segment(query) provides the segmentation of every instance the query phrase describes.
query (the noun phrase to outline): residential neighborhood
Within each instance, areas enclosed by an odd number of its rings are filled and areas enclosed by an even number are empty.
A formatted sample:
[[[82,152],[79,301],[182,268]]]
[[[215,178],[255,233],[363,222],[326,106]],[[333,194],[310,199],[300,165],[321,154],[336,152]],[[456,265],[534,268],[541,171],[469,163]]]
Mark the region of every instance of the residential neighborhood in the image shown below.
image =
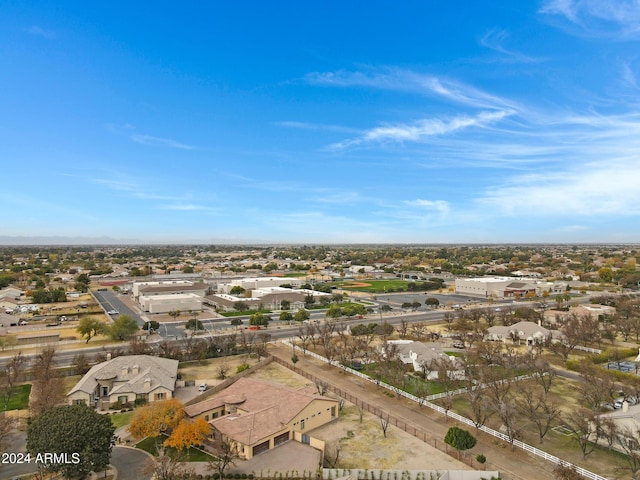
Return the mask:
[[[291,259],[297,247],[286,247],[285,257],[277,248],[223,249],[217,254],[197,254],[198,247],[171,248],[172,264],[168,268],[163,251],[157,249],[155,259],[122,261],[123,248],[99,247],[83,250],[80,257],[51,248],[5,249],[2,298],[11,298],[3,313],[2,356],[6,430],[2,435],[4,452],[11,452],[17,438],[30,438],[26,420],[64,406],[84,406],[116,422],[110,475],[117,473],[121,448],[136,446],[154,467],[167,449],[200,449],[191,462],[177,456],[173,467],[180,475],[235,472],[254,475],[286,467],[313,474],[379,467],[392,471],[408,465],[417,472],[445,471],[456,478],[481,479],[490,470],[504,478],[528,478],[512,465],[521,444],[535,450],[561,445],[567,456],[554,449],[527,455],[541,478],[558,478],[557,464],[549,460],[549,454],[577,472],[613,479],[611,471],[633,471],[637,433],[632,420],[640,393],[637,334],[640,330],[637,290],[627,278],[639,275],[634,247],[585,247],[585,252],[563,247],[527,248],[528,257],[505,263],[499,276],[479,275],[473,253],[457,248],[421,249],[422,261],[377,261],[390,254],[387,248],[336,247],[343,260],[331,261],[327,248],[318,249],[319,258]],[[454,419],[473,436],[484,430],[472,452],[455,454],[433,433],[444,428]],[[399,450],[397,461],[384,461],[360,442],[360,438],[396,454],[387,439],[411,452],[418,444],[434,454],[409,458]],[[345,253],[372,261],[371,269],[349,270]],[[541,266],[542,252],[565,265],[564,273]],[[446,253],[449,263],[460,262],[454,271],[445,271],[437,256]],[[38,290],[64,292],[55,302],[34,293]],[[591,269],[615,271],[613,278],[589,275]],[[396,252],[415,257],[417,247],[396,247]],[[11,409],[23,384],[27,397]],[[184,445],[186,430],[200,432]],[[496,256],[514,247],[492,247]],[[607,452],[610,448],[629,457],[628,461]],[[149,418],[166,418],[152,429]],[[539,276],[522,277],[523,268]]]
[[[0,252],[0,480],[640,480],[640,0],[555,0],[119,2],[4,1],[0,5],[0,138],[2,165]]]

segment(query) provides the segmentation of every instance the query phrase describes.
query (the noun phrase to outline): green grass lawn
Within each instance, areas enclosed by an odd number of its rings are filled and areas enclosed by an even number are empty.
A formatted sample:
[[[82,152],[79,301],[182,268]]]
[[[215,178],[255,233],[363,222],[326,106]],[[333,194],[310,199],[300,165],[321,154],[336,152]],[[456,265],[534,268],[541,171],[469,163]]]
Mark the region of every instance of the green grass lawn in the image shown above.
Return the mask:
[[[187,456],[187,461],[196,462],[205,462],[214,460],[214,457],[196,448],[190,448]],[[147,437],[135,445],[135,447],[143,450],[157,457],[156,442],[156,437]],[[171,456],[178,453],[177,449],[171,448],[167,448],[167,450]],[[167,435],[161,435],[159,441],[162,442],[167,439]]]
[[[519,414],[516,423],[520,428],[519,440],[608,478],[627,479],[631,478],[628,471],[624,471],[628,464],[625,455],[607,448],[604,439],[584,460],[577,441],[571,436],[563,434],[561,429],[549,430],[541,444],[536,427],[530,420]],[[575,382],[559,377],[554,379],[551,394],[555,399],[557,403],[561,403],[565,414],[578,406]],[[459,395],[454,398],[452,410],[468,418],[474,418],[466,395]],[[502,424],[497,415],[492,415],[485,425],[498,431]],[[553,428],[563,425],[563,421],[560,417],[552,424]],[[491,439],[496,443],[501,442],[496,439]]]
[[[361,286],[349,286],[356,282],[352,281],[344,281],[331,283],[339,288],[347,290],[351,289],[356,291],[380,293],[396,291],[406,291],[409,282],[402,280],[371,280],[365,279],[361,281],[357,281],[357,283],[365,283],[370,285],[365,287]]]
[[[220,315],[224,317],[232,317],[250,315],[257,313],[268,314],[272,313],[272,311],[270,310],[246,310],[248,311],[234,312],[219,312]]]
[[[5,409],[5,398],[0,399],[0,411],[19,410],[28,408],[29,398],[30,393],[32,385],[30,384],[22,384],[24,385],[19,385],[14,388],[14,392],[9,399]]]
[[[113,424],[116,428],[119,428],[129,423],[134,412],[130,411],[131,412],[120,413],[112,415],[110,417]]]
[[[426,381],[420,378],[414,376],[409,373],[405,377],[407,381],[404,390],[408,393],[415,395],[419,394],[426,395],[432,395],[445,392],[445,390],[442,384],[436,381]],[[377,378],[377,364],[364,364],[361,372],[373,378]],[[381,375],[380,380],[385,383],[401,388],[401,385],[394,384],[391,380]],[[462,387],[462,382],[459,386],[453,387],[454,390]]]

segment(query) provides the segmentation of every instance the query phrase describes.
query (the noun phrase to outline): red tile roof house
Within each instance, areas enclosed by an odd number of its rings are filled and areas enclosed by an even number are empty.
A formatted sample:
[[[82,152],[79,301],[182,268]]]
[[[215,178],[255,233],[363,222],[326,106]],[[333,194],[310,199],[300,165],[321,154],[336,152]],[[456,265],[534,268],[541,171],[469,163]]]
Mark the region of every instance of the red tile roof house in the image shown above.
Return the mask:
[[[211,424],[214,436],[230,441],[239,455],[247,460],[258,454],[269,450],[289,440],[295,440],[310,444],[322,450],[324,446],[323,442],[315,442],[308,436],[309,432],[338,418],[339,401],[318,395],[312,388],[295,389],[269,382],[245,378],[241,378],[224,390],[212,397],[201,402],[184,407],[186,415],[192,418],[203,417]]]

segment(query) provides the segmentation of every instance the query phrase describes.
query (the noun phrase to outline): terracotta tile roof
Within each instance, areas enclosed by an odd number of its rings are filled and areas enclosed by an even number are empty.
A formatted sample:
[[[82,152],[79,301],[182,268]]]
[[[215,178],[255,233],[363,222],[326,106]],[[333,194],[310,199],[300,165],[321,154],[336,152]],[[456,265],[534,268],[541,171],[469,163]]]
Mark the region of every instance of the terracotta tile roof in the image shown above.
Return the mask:
[[[246,445],[252,445],[267,437],[287,429],[287,424],[280,421],[282,405],[274,405],[256,412],[252,412],[240,415],[232,414],[221,417],[210,422],[213,427],[236,441]]]
[[[196,417],[200,415],[206,411],[218,408],[225,405],[225,403],[222,398],[218,397],[213,397],[198,403],[184,407],[184,411],[187,416],[192,418]]]
[[[316,394],[314,389],[307,387],[300,389],[295,389],[265,381],[242,378],[215,396],[202,402],[186,407],[184,412],[190,416],[195,416],[205,411],[224,405],[234,405],[237,409],[237,413],[232,413],[210,421],[212,426],[229,437],[244,444],[250,445],[261,439],[286,429],[288,424],[305,408],[314,401],[334,401]]]

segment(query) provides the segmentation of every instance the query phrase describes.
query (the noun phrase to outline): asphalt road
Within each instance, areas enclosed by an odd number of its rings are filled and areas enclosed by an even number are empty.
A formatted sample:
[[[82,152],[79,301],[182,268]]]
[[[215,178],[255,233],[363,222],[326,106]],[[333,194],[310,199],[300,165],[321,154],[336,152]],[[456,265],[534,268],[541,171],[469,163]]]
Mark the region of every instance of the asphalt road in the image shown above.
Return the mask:
[[[108,291],[96,291],[94,294],[95,298],[106,312],[113,310],[118,311],[118,315],[109,316],[112,320],[116,318],[120,315],[129,315],[135,320],[141,328],[144,324],[144,319],[136,312],[129,308],[125,303],[121,301],[115,293]]]
[[[110,463],[118,470],[118,480],[145,480],[151,477],[145,476],[143,472],[145,464],[150,457],[148,453],[134,448],[121,446],[116,446],[113,449]],[[28,463],[7,463],[0,465],[0,479],[12,479],[27,474],[37,472],[37,465],[33,462]],[[4,451],[19,454],[26,454],[26,432],[18,431],[11,435],[7,442],[7,447]]]
[[[429,324],[441,322],[446,310],[439,309],[409,312],[394,308],[389,314],[382,315],[381,313],[367,315],[363,318],[341,319],[344,325],[355,325],[361,323],[380,323],[384,321],[393,325],[398,325],[404,319],[411,323],[422,322]],[[86,348],[80,347],[76,349],[57,351],[55,359],[56,366],[68,366],[73,364],[73,358],[77,353],[82,352],[89,356],[104,351],[104,347],[92,347],[90,343]],[[299,324],[289,325],[274,320],[268,328],[260,331],[269,333],[274,340],[283,338],[296,337],[299,330]],[[229,324],[230,319],[223,320],[202,320],[206,330],[201,335],[202,339],[214,335],[225,335],[230,333],[226,329]],[[184,335],[184,329],[180,327],[181,321],[167,325],[161,323],[160,332],[170,341],[179,342]],[[118,300],[116,295],[110,292],[98,292],[102,295],[106,294],[104,298],[108,305],[114,306],[119,312],[124,313],[131,311],[122,301]],[[324,317],[324,311],[311,311],[311,319],[322,323]],[[586,296],[571,300],[575,303],[588,303],[590,297]],[[494,302],[491,306],[497,308],[506,305],[512,305],[512,302]],[[0,362],[0,369],[5,366],[11,357],[1,357]],[[533,306],[536,302],[518,302],[518,306],[527,305]],[[142,320],[137,314],[133,313],[140,323],[142,326]],[[248,319],[244,316],[244,325],[248,326]],[[34,354],[24,355],[30,359],[35,356]],[[126,347],[126,342],[121,345]]]
[[[118,470],[118,480],[145,480],[151,478],[149,475],[144,475],[144,471],[145,465],[150,458],[149,454],[143,451],[131,447],[117,446],[113,448],[113,450],[110,463]]]

